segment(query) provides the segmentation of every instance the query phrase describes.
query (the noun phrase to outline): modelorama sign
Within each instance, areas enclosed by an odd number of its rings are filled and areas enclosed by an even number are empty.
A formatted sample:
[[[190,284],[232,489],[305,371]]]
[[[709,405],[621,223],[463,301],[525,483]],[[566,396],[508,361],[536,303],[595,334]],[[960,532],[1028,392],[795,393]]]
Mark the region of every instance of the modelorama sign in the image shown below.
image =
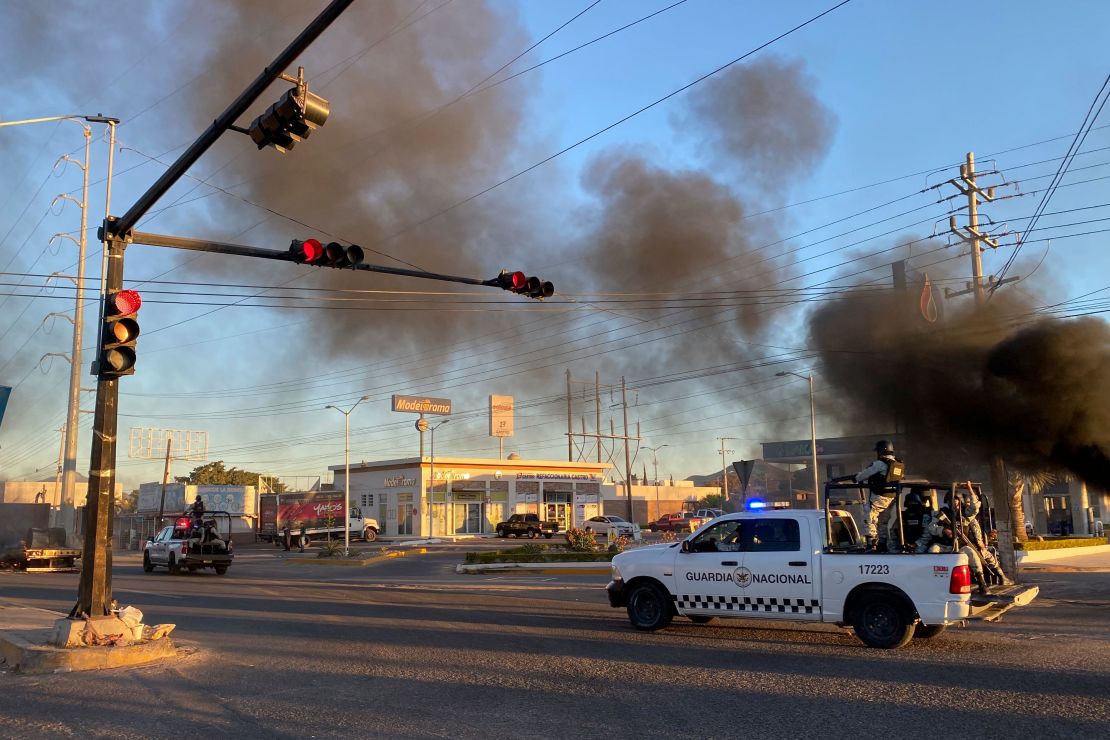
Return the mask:
[[[425,414],[450,415],[452,411],[452,401],[449,399],[418,396],[408,396],[394,394],[392,398],[392,411],[397,412],[411,412]]]

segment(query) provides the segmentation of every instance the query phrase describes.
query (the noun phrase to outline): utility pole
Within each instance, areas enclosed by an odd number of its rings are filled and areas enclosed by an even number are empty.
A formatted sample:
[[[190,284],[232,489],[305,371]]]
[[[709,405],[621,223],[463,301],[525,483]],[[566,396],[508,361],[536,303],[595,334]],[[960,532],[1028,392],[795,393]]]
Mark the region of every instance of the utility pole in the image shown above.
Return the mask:
[[[77,242],[78,255],[73,337],[70,359],[70,378],[62,476],[62,500],[59,512],[59,526],[64,527],[66,531],[67,544],[76,531],[76,460],[78,441],[81,369],[85,263],[86,259],[88,195],[91,136],[91,127],[83,124],[83,131],[85,139],[84,152],[84,162],[80,164],[83,176],[81,201],[77,204],[80,209],[80,229]],[[72,200],[68,195],[58,197]]]
[[[631,487],[631,467],[629,446],[627,404],[627,389],[624,376],[622,375],[621,384],[624,433],[624,450],[626,479],[625,482],[627,506],[627,520],[634,523],[633,505]]]
[[[725,450],[725,441],[735,441],[737,438],[718,437],[717,439],[721,445],[720,451],[722,463],[722,497],[721,508],[723,513],[727,513],[728,492],[727,481],[728,477],[727,472],[726,453],[733,452],[733,450]]]
[[[995,187],[990,187],[984,190],[977,185],[974,154],[968,151],[965,164],[961,165],[959,178],[948,181],[967,197],[968,207],[968,227],[963,231],[957,226],[955,216],[950,216],[950,231],[971,247],[972,265],[972,280],[970,290],[974,295],[977,308],[981,310],[987,301],[983,280],[981,256],[981,244],[985,243],[992,248],[997,248],[998,242],[982,234],[979,230],[978,212],[979,198],[988,203],[995,199]],[[1016,576],[1016,560],[1014,552],[1013,525],[1011,518],[1008,484],[1004,461],[998,454],[992,454],[989,461],[991,488],[993,494],[996,526],[998,533],[999,552],[1004,570],[1012,577]],[[947,298],[960,293],[948,293]]]

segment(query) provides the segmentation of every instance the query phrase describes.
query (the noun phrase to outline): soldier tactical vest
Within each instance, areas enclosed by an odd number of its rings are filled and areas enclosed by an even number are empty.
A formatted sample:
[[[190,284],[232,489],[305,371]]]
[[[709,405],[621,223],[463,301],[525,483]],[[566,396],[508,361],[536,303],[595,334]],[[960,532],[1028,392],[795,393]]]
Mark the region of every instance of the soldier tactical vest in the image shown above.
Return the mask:
[[[899,458],[892,456],[882,456],[881,460],[887,464],[887,473],[876,473],[869,477],[866,481],[872,494],[884,496],[893,496],[897,491],[897,483],[902,480],[904,473],[904,464]]]

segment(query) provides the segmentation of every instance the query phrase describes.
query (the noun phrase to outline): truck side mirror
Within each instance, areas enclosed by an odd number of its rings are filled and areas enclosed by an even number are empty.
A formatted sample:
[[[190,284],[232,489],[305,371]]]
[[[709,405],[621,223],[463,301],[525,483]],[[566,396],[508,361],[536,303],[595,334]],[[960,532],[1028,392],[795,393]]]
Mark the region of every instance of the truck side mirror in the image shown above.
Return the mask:
[[[683,540],[680,547],[682,553],[686,553],[690,552],[690,544],[689,540]]]

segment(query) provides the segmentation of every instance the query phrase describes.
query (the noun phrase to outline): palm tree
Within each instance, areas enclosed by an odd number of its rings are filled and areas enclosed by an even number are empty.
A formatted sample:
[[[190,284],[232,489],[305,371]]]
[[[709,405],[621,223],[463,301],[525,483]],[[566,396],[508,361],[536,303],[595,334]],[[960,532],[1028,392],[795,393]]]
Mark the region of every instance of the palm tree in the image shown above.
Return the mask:
[[[1024,508],[1023,496],[1027,488],[1032,496],[1036,496],[1042,493],[1044,489],[1056,482],[1057,478],[1054,473],[1042,469],[1027,473],[1011,472],[1009,483],[1009,505],[1014,538],[1014,542],[1025,542],[1028,538],[1024,525],[1026,519]]]

